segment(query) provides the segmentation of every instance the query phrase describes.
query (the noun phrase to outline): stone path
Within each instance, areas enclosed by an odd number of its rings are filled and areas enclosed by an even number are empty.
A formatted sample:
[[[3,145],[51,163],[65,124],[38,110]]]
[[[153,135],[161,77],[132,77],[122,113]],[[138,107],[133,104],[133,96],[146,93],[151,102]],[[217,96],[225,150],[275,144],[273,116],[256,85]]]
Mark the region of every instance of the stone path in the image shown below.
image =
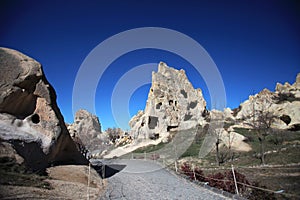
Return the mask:
[[[211,200],[211,199],[218,200],[229,199],[229,198],[222,196],[188,181],[185,179],[173,174],[156,163],[151,161],[137,160],[120,160],[113,163],[124,164],[127,166],[121,171],[108,179],[108,186],[105,195],[100,199],[125,200],[171,200],[192,200],[196,199]]]

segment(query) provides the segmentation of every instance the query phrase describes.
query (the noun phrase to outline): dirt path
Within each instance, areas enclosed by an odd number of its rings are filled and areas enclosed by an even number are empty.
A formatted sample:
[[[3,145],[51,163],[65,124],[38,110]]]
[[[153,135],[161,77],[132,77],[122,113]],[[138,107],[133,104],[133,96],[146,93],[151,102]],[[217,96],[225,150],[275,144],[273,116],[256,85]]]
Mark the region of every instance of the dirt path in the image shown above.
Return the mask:
[[[180,200],[193,199],[201,199],[206,200],[214,199],[218,200],[229,199],[225,197],[211,191],[196,185],[190,182],[183,178],[177,176],[162,168],[156,163],[151,161],[135,160],[120,160],[118,161],[114,161],[114,163],[127,165],[123,170],[110,178],[108,178],[108,185],[105,194],[101,199],[111,199],[115,200],[122,199],[134,200],[137,199],[141,200],[145,199],[149,200],[154,199],[176,199]]]

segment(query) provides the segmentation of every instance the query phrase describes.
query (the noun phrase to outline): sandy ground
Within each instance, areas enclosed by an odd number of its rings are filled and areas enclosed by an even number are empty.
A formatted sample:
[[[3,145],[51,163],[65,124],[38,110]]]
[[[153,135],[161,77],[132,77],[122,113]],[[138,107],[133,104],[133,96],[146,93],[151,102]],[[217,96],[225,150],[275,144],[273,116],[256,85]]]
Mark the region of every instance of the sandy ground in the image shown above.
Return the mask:
[[[106,186],[106,181],[102,180],[94,169],[91,168],[89,177],[89,166],[84,166],[66,165],[64,166],[59,166],[48,168],[49,179],[44,180],[51,184],[52,189],[47,189],[32,187],[15,186],[7,185],[0,185],[0,199],[68,199],[73,200],[78,199],[98,199],[102,194],[105,190]],[[88,185],[88,178],[89,180],[89,188]]]

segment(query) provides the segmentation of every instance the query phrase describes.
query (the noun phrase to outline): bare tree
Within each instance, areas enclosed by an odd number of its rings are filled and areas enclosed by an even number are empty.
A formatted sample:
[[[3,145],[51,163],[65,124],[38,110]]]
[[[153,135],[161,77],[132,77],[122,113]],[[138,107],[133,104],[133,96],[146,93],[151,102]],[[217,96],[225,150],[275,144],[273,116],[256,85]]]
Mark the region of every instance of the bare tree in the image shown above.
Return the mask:
[[[216,139],[215,148],[216,146],[216,161],[219,166],[223,163],[227,162],[228,160],[233,161],[234,155],[234,153],[232,147],[233,143],[235,139],[234,135],[230,132],[227,133],[229,134],[225,137],[225,135],[222,135],[222,133],[227,130],[225,130],[221,128],[217,129],[215,129]],[[222,140],[221,141],[221,137],[224,137],[223,139],[224,145],[220,145]],[[227,136],[227,140],[226,138]]]
[[[216,144],[215,142],[216,150],[216,161],[219,167],[221,163],[220,147],[221,136],[221,132],[222,133],[220,128],[216,129],[215,128],[215,133],[217,138],[216,139]]]
[[[220,147],[221,142],[222,132],[224,131],[223,126],[223,115],[221,116],[213,116],[212,114],[210,121],[209,130],[208,130],[210,135],[214,138],[213,139],[212,141],[214,142],[216,154],[216,162],[219,167],[221,163],[224,162],[224,154],[221,152],[220,151],[221,145]]]
[[[274,121],[276,117],[270,110],[270,106],[271,107],[273,102],[272,101],[271,97],[267,95],[263,95],[263,97],[254,96],[252,104],[252,110],[250,116],[250,120],[245,124],[247,124],[255,131],[259,141],[260,145],[260,154],[261,164],[265,165],[265,144],[266,136],[267,136],[272,133],[272,129],[271,126]]]
[[[233,161],[234,157],[234,153],[232,149],[232,145],[235,139],[235,138],[234,134],[228,131],[228,152],[230,161]]]

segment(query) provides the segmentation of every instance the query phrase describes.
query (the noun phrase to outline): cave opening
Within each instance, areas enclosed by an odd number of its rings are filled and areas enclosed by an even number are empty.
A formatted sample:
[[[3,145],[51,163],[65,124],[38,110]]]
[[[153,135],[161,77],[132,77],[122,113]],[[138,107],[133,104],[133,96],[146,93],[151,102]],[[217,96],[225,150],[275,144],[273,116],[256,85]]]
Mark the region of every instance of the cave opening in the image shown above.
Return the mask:
[[[158,117],[153,116],[149,116],[148,121],[148,125],[149,129],[155,129],[156,125],[157,127],[158,121]]]
[[[38,114],[34,113],[36,114],[34,114],[31,116],[31,120],[34,124],[38,124],[40,122],[40,118]]]
[[[167,132],[169,132],[179,127],[177,126],[168,126],[167,128]]]

